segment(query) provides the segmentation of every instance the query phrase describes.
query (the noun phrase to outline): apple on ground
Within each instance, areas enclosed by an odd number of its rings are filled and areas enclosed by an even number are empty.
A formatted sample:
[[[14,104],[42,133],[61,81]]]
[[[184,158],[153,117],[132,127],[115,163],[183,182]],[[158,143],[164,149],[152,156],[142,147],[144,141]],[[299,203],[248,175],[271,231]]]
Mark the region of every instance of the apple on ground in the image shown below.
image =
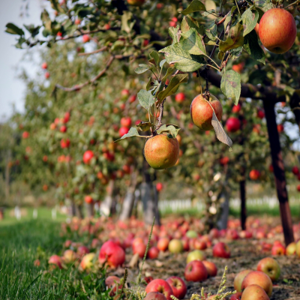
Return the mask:
[[[165,237],[161,237],[163,238],[160,238],[157,244],[157,248],[161,251],[164,252],[168,249],[169,239]]]
[[[269,276],[262,272],[258,271],[252,271],[245,277],[242,283],[242,292],[248,287],[252,285],[257,285],[264,289],[268,296],[271,296],[272,292],[273,286],[272,282]]]
[[[230,250],[228,246],[224,243],[222,242],[218,242],[218,243],[214,245],[213,250],[213,256],[215,257],[226,258],[230,258]]]
[[[50,265],[55,268],[55,267],[59,267],[57,268],[61,269],[63,268],[62,263],[62,258],[60,256],[56,255],[52,255],[49,259],[48,261],[49,265]]]
[[[99,262],[102,264],[106,262],[110,267],[115,268],[122,265],[125,261],[125,253],[123,249],[118,245],[112,241],[106,241],[102,246],[99,253]]]
[[[207,279],[208,275],[208,273],[206,268],[202,262],[198,260],[194,260],[187,264],[184,274],[187,281],[200,282],[201,282]]]
[[[286,249],[286,253],[288,256],[293,255],[297,254],[296,253],[296,244],[297,243],[293,242],[289,244]]]
[[[205,261],[202,261],[207,270],[208,276],[211,277],[215,277],[217,274],[217,268],[215,264],[213,262],[207,261],[203,260]]]
[[[151,247],[148,252],[147,254],[148,258],[153,259],[154,259],[158,258],[159,253],[159,249],[156,247]]]
[[[105,281],[105,285],[111,290],[109,294],[110,296],[114,296],[117,292],[118,290],[122,289],[122,285],[120,283],[120,278],[119,278],[115,276],[108,276]]]
[[[236,292],[238,293],[233,294],[230,299],[231,300],[241,300],[242,294],[241,292]]]
[[[92,265],[93,267],[93,262],[95,255],[95,253],[90,253],[88,254],[87,254],[83,257],[81,262],[80,265],[83,270],[87,270],[91,269]]]
[[[69,263],[75,261],[76,259],[76,255],[74,251],[69,249],[65,251],[63,257],[63,259],[65,263]]]
[[[268,275],[273,282],[278,280],[280,276],[281,270],[279,265],[277,261],[274,259],[270,257],[268,257],[259,261],[258,265],[257,266],[257,271],[259,271],[263,272]]]
[[[177,239],[172,239],[169,243],[168,248],[169,252],[174,253],[181,253],[183,250],[183,245],[181,240]]]
[[[171,297],[173,294],[172,288],[170,286],[165,280],[160,279],[156,279],[154,280],[153,280],[147,285],[145,290],[147,294],[151,292],[157,292],[161,293],[165,296],[167,300],[172,300]]]
[[[234,283],[234,289],[238,292],[242,292],[242,283],[245,277],[251,272],[253,271],[251,270],[244,270],[240,272],[235,276]]]
[[[242,294],[241,300],[269,300],[269,298],[267,294],[264,289],[259,286],[255,284],[247,287]]]
[[[144,299],[145,300],[164,300],[168,299],[161,293],[157,292],[152,292],[148,293]]]
[[[179,299],[183,299],[185,296],[187,291],[187,287],[184,281],[180,277],[176,276],[170,276],[166,281],[168,282],[172,289],[174,296]]]
[[[187,263],[191,263],[189,262],[193,261],[197,260],[202,261],[206,259],[204,252],[200,250],[195,250],[191,252],[190,252],[187,257]]]

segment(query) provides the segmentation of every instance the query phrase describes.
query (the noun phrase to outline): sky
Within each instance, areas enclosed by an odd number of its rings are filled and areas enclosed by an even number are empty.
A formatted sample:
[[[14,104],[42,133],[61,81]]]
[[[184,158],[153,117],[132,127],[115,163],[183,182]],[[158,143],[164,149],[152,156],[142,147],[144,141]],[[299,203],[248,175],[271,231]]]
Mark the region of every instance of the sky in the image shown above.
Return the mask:
[[[18,49],[14,47],[16,36],[5,33],[6,23],[11,22],[20,27],[24,24],[33,24],[38,25],[41,12],[45,4],[45,0],[0,0],[0,38],[1,42],[0,53],[0,85],[1,89],[0,98],[0,123],[6,120],[13,113],[13,104],[15,105],[15,109],[20,112],[24,111],[24,96],[25,86],[23,82],[17,78],[18,72],[20,72],[20,67],[24,67],[32,76],[36,73],[39,67],[36,62],[39,61],[39,55],[35,50],[29,50],[36,52],[34,59],[35,62],[26,62],[22,61],[22,57],[26,52],[26,50]],[[28,8],[22,18],[21,14],[26,4],[28,4]]]

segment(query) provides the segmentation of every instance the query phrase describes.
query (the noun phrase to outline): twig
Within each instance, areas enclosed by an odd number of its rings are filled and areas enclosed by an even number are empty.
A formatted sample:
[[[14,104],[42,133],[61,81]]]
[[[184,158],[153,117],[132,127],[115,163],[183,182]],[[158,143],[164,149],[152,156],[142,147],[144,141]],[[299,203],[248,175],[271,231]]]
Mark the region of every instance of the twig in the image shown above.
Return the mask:
[[[101,48],[91,52],[85,53],[79,53],[78,56],[85,56],[95,54],[101,52],[102,52],[108,49],[108,48],[109,47],[105,46]]]

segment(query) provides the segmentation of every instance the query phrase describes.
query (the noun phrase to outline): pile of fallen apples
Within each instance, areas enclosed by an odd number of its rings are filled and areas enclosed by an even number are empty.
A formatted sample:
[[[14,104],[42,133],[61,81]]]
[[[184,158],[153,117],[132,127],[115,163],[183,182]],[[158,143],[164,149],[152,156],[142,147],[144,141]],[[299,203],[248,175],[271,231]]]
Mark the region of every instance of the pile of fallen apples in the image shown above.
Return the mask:
[[[300,241],[291,244],[286,248],[280,241],[276,240],[272,243],[260,242],[261,239],[272,238],[282,233],[282,226],[273,227],[262,223],[257,219],[249,218],[246,231],[239,230],[240,224],[238,220],[229,220],[227,230],[211,229],[208,234],[203,234],[204,226],[199,219],[192,219],[186,220],[180,217],[178,220],[166,221],[160,226],[154,226],[150,235],[151,228],[146,228],[142,222],[133,218],[126,222],[120,222],[114,223],[112,219],[101,218],[93,221],[75,219],[69,224],[63,224],[62,233],[75,232],[77,236],[89,236],[91,243],[87,245],[69,240],[65,240],[63,256],[54,255],[50,257],[49,264],[53,267],[64,268],[64,266],[71,263],[77,265],[83,271],[92,272],[96,264],[99,268],[105,266],[113,269],[123,266],[132,267],[130,263],[125,265],[126,254],[131,256],[131,260],[135,259],[158,259],[165,253],[176,255],[183,252],[188,252],[184,274],[184,279],[177,276],[172,276],[165,280],[158,278],[144,277],[142,281],[147,284],[145,290],[145,300],[183,299],[187,292],[187,286],[184,280],[194,282],[203,282],[209,277],[215,277],[218,271],[215,263],[207,260],[205,250],[211,247],[213,257],[224,258],[230,258],[230,250],[226,242],[239,239],[251,239],[257,241],[257,250],[270,255],[294,255],[300,258]],[[273,282],[279,279],[280,273],[280,267],[274,258],[268,257],[263,259],[258,263],[257,270],[245,270],[236,275],[234,282],[235,293],[231,295],[230,300],[238,299],[247,300],[267,300],[272,292]],[[123,279],[115,276],[108,276],[105,282],[111,296],[118,296],[124,285]],[[300,230],[300,225],[294,225],[294,233],[298,240]],[[216,295],[212,296],[206,296],[202,299],[215,299]],[[171,298],[172,294],[177,298]]]

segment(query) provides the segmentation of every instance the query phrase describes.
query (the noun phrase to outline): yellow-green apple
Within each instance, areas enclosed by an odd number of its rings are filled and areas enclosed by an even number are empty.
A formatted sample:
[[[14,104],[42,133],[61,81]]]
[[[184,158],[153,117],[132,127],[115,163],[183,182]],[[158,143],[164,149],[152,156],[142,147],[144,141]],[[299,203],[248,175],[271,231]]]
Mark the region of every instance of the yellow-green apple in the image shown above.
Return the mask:
[[[123,249],[118,245],[112,241],[106,241],[102,246],[99,253],[99,262],[102,264],[106,262],[110,267],[115,268],[122,265],[125,261],[125,253]]]
[[[175,165],[179,157],[179,144],[177,139],[169,136],[165,134],[160,134],[148,139],[145,145],[144,150],[144,155],[146,160],[151,167],[155,169],[162,169],[169,168]]]
[[[281,271],[278,262],[274,259],[270,257],[268,257],[259,261],[258,265],[257,266],[257,271],[259,271],[263,272],[268,275],[273,282],[278,280],[280,276]]]
[[[156,247],[151,247],[148,252],[147,254],[148,258],[152,259],[156,259],[158,257],[159,253],[159,249]]]
[[[173,294],[172,288],[170,286],[165,280],[160,279],[156,279],[154,280],[153,280],[147,285],[145,290],[147,294],[151,292],[158,292],[163,294],[167,299],[167,300],[171,300],[171,297]]]
[[[76,259],[76,255],[74,251],[69,249],[65,251],[63,256],[63,260],[65,263],[69,263],[75,261]]]
[[[213,256],[216,257],[226,258],[230,258],[230,250],[229,248],[226,244],[222,242],[218,242],[218,243],[214,245],[213,250]]]
[[[185,278],[187,281],[200,282],[206,280],[208,276],[208,273],[206,268],[202,262],[198,260],[194,260],[187,264],[187,265],[185,268],[185,273],[184,271]]]
[[[241,300],[269,300],[269,298],[267,294],[264,289],[259,286],[255,284],[247,287],[242,294]]]
[[[217,269],[216,265],[212,262],[208,261],[202,261],[202,263],[203,263],[207,270],[208,276],[211,277],[215,277],[217,274]]]
[[[245,277],[251,272],[253,271],[251,270],[244,270],[240,272],[235,276],[234,283],[234,289],[238,292],[242,292],[242,283]]]
[[[270,51],[277,54],[282,54],[288,51],[293,45],[296,37],[297,31],[296,25],[295,21],[293,17],[287,10],[279,8],[275,8],[267,11],[262,17],[259,24],[259,37],[264,47]]]
[[[214,111],[216,116],[219,121],[222,119],[223,109],[222,111],[222,106],[220,102],[217,98],[212,95],[210,97],[208,101],[204,96],[200,94],[194,98],[191,104],[190,109],[191,118],[194,124],[198,127],[203,130],[209,130],[213,129],[213,127],[211,123],[213,114],[213,109]]]
[[[197,232],[193,230],[190,230],[186,232],[186,236],[189,238],[197,238],[198,236]]]
[[[272,292],[273,286],[272,282],[269,276],[262,272],[258,271],[252,271],[245,277],[242,283],[242,292],[249,286],[253,285],[257,285],[264,289],[268,296],[271,296]]]
[[[300,242],[299,240],[296,244],[296,254],[299,258],[300,256]]]
[[[56,255],[52,255],[49,259],[48,261],[49,265],[50,265],[55,268],[55,267],[59,267],[57,268],[61,269],[63,268],[62,263],[62,258],[60,256]]]
[[[95,253],[91,253],[84,255],[84,256],[81,261],[80,265],[83,270],[87,270],[91,269],[92,265],[93,267],[93,262],[95,255]]]
[[[297,254],[296,253],[296,244],[297,243],[293,242],[289,244],[286,249],[286,253],[288,256],[293,255]]]
[[[191,252],[190,252],[187,257],[187,263],[189,263],[196,260],[202,261],[206,259],[204,252],[203,252],[200,250],[195,250]]]
[[[187,287],[184,281],[180,277],[176,276],[171,276],[166,280],[169,284],[172,289],[174,296],[179,299],[183,299],[185,296],[187,291]]]
[[[170,241],[168,246],[168,250],[172,253],[179,253],[183,252],[183,245],[181,240],[177,239],[174,239]]]
[[[166,300],[166,298],[162,293],[156,292],[152,292],[148,293],[144,299],[145,300]]]

